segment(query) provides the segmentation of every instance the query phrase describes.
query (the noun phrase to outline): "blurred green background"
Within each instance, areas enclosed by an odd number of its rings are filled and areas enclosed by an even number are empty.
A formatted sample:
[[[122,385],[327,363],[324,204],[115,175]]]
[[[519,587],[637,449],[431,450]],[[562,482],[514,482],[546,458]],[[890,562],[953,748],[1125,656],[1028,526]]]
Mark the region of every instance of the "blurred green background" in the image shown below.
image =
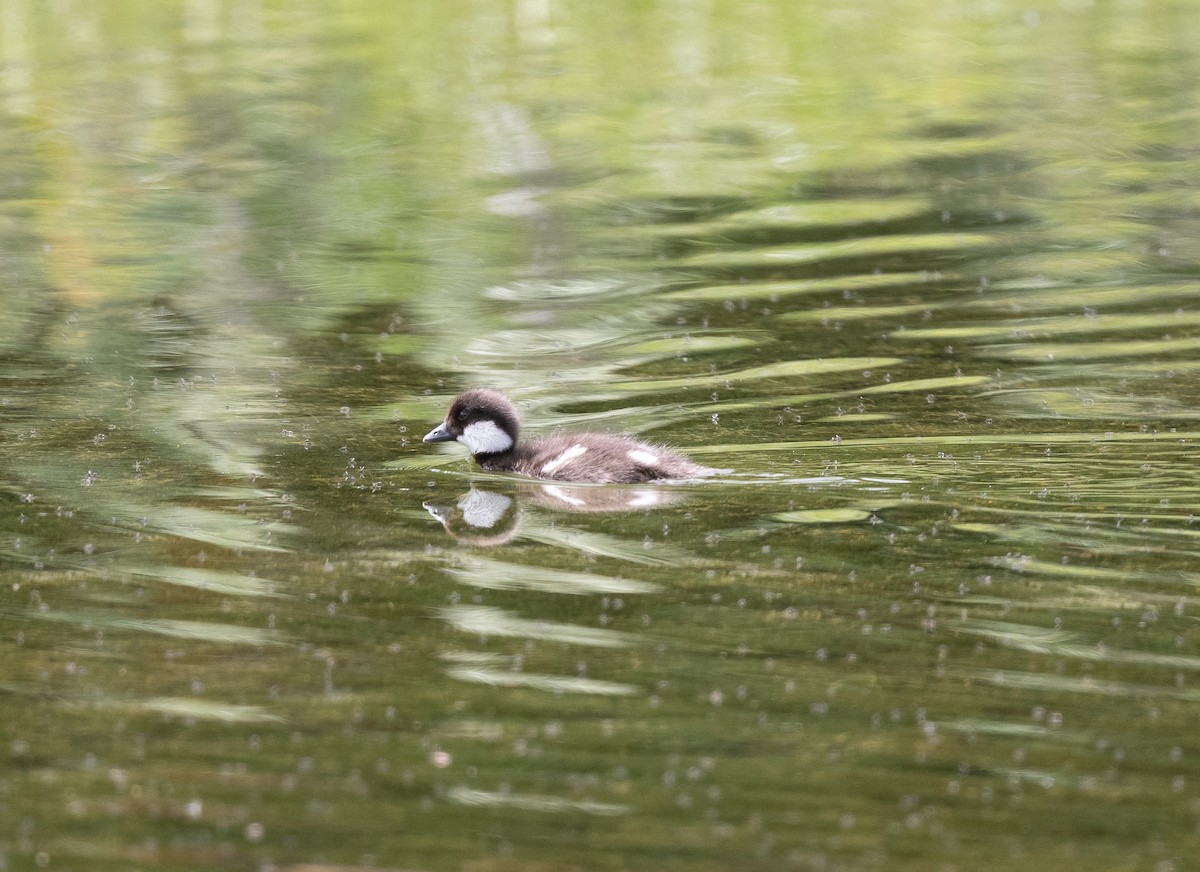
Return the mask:
[[[1198,488],[1200,17],[1191,2],[612,2],[0,2],[0,869],[768,870],[1188,869],[1200,859],[1196,739]],[[573,488],[479,474],[458,446],[421,445],[457,390],[483,384],[509,392],[534,433],[565,427],[634,432],[735,472],[715,480],[640,488]]]

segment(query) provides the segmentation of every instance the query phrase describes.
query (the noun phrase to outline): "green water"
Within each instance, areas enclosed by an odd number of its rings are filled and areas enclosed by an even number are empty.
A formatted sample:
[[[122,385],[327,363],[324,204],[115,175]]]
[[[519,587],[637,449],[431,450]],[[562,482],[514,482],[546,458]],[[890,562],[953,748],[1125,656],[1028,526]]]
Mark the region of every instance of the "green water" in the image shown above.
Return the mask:
[[[0,19],[0,870],[852,870],[1185,870],[1200,862],[1200,523],[1200,91],[1200,14],[1190,2],[496,2],[8,2]],[[421,444],[457,390],[479,384],[505,389],[521,406],[530,433],[582,427],[637,433],[734,472],[703,482],[642,488],[549,486],[477,472],[459,447]]]

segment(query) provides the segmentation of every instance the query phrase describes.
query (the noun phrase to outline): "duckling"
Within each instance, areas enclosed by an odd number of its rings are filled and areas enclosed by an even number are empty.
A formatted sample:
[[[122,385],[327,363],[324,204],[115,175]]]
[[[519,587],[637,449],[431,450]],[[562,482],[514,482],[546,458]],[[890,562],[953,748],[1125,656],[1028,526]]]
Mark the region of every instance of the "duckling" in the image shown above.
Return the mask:
[[[471,389],[462,393],[452,402],[444,422],[425,436],[423,442],[459,441],[466,446],[477,463],[487,471],[516,473],[535,478],[574,482],[613,483],[638,483],[662,479],[682,479],[702,477],[728,471],[701,466],[668,449],[625,436],[595,433],[553,435],[518,443],[520,420],[515,406],[501,393],[488,389]]]

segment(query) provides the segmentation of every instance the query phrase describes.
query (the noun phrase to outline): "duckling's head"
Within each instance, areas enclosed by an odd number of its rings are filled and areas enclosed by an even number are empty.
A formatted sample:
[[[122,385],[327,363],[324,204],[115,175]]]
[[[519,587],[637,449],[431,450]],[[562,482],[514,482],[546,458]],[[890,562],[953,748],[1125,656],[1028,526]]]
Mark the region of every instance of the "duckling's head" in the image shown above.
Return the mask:
[[[500,454],[509,451],[515,446],[520,426],[519,415],[514,405],[503,395],[496,391],[488,389],[472,389],[459,394],[452,403],[443,423],[425,436],[423,442],[457,441],[465,444],[472,455]]]

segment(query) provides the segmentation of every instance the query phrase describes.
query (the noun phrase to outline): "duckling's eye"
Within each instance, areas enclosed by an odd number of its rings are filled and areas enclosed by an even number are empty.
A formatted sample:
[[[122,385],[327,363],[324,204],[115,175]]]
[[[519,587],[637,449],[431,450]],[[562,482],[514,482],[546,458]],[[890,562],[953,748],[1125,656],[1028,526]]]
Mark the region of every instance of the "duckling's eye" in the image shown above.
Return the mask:
[[[457,415],[458,419],[462,420],[466,420],[469,416],[469,411],[467,408],[463,408],[458,411]]]

